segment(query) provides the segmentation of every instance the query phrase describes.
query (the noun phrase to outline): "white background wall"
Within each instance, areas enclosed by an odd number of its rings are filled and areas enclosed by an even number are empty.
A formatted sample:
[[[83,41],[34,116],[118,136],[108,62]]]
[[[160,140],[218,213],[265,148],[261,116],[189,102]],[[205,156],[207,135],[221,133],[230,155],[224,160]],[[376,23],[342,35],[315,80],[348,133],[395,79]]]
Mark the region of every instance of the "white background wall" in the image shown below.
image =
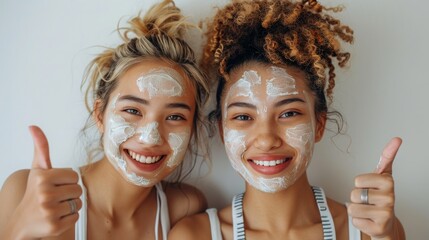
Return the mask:
[[[392,136],[401,136],[404,141],[394,165],[397,198],[396,212],[404,224],[409,239],[426,239],[428,234],[429,209],[425,203],[429,202],[427,170],[429,166],[428,140],[429,132],[428,122],[429,116],[428,99],[429,80],[427,76],[429,49],[429,29],[426,25],[429,21],[429,2],[413,0],[406,1],[334,0],[345,5],[347,10],[337,16],[355,30],[355,44],[349,48],[352,53],[350,69],[339,72],[334,107],[343,113],[348,123],[348,135],[331,139],[328,133],[318,146],[309,173],[312,184],[324,187],[328,195],[342,202],[347,201],[355,175],[372,171],[376,165],[383,146]],[[155,0],[126,1],[100,0],[85,1],[49,0],[27,1],[0,0],[0,184],[14,171],[23,168],[30,168],[33,148],[27,126],[35,123],[44,129],[49,140],[53,165],[59,167],[78,165],[81,151],[77,146],[78,133],[87,116],[83,103],[83,96],[79,89],[84,68],[94,54],[102,50],[95,45],[111,46],[119,41],[114,29],[121,18],[125,21],[142,9],[146,10]],[[212,151],[213,170],[207,177],[199,181],[198,185],[206,194],[211,206],[220,207],[228,203],[232,195],[242,191],[243,183],[231,168],[219,140],[215,138]],[[212,6],[221,5],[226,1],[205,1],[177,0],[177,5],[195,21],[212,14]],[[192,41],[198,49],[199,38]]]

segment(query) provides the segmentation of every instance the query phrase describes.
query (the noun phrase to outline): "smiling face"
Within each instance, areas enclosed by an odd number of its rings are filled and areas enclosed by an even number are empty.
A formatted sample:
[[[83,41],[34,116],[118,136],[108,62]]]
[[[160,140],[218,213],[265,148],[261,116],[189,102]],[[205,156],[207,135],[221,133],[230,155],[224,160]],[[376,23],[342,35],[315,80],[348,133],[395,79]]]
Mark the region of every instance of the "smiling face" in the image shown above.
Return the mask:
[[[288,67],[284,68],[255,62],[250,62],[232,71],[230,75],[230,80],[225,87],[222,99],[222,131],[227,154],[233,167],[251,185],[263,192],[276,192],[288,188],[305,172],[312,157],[314,143],[320,140],[323,134],[324,119],[317,121],[314,112],[314,97],[306,85],[304,73],[294,68]]]
[[[109,161],[127,181],[139,186],[152,186],[162,180],[176,168],[183,160],[191,137],[195,111],[195,93],[187,78],[177,67],[160,60],[150,59],[135,65],[126,71],[118,80],[118,84],[112,93],[102,119],[98,122],[103,132],[103,143],[106,156]]]

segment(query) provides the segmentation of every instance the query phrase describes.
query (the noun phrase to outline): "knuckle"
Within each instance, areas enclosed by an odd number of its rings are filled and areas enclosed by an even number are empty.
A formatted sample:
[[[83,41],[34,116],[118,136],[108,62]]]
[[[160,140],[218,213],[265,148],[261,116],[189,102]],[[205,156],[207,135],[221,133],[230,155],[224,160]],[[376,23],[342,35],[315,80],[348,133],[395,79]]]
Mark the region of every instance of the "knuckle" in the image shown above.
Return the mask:
[[[79,185],[77,185],[77,190],[78,196],[81,196],[83,194],[83,190],[81,186]]]
[[[43,204],[40,209],[41,215],[44,219],[48,220],[49,222],[54,221],[54,211],[48,206],[45,205],[47,204]]]
[[[51,222],[48,226],[47,231],[48,231],[50,236],[54,237],[58,237],[62,232],[62,228],[61,227],[58,223],[54,222]]]
[[[37,201],[42,205],[49,204],[51,202],[53,198],[53,194],[50,190],[46,188],[41,188],[37,196]]]
[[[73,182],[77,183],[79,180],[79,175],[74,170],[70,170],[70,176],[73,180]]]
[[[47,183],[47,179],[46,175],[39,171],[35,171],[35,172],[32,177],[31,181],[36,185],[38,186],[42,186],[46,184]]]
[[[385,184],[386,188],[391,189],[395,188],[394,187],[394,180],[392,176],[390,174],[389,176],[385,178]]]

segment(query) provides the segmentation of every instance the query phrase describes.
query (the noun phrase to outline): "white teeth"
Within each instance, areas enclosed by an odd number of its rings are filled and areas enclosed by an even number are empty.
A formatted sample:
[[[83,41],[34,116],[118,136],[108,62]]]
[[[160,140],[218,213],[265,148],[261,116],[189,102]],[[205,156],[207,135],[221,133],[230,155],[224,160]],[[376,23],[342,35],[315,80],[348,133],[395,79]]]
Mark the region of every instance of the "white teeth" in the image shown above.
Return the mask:
[[[138,154],[129,150],[130,151],[128,151],[131,157],[135,160],[142,163],[149,164],[155,163],[159,161],[162,157],[163,156],[146,156]]]
[[[276,160],[264,161],[252,160],[252,163],[253,161],[256,165],[263,166],[275,166],[283,163],[286,162],[286,159],[281,159],[283,160]]]

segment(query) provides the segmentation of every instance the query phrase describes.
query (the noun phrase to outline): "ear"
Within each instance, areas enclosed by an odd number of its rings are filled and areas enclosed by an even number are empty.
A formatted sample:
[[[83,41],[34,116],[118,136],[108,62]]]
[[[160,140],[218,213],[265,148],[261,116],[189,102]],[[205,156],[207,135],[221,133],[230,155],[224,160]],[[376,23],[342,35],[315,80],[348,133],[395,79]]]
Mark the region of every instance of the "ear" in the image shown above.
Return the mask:
[[[94,103],[92,116],[97,126],[97,127],[101,134],[102,133],[104,132],[103,116],[102,109],[102,101],[99,99],[97,99]]]
[[[325,113],[321,113],[317,118],[316,125],[315,142],[319,142],[323,137],[325,129],[327,117],[327,114]]]
[[[218,120],[217,123],[220,136],[222,143],[224,144],[223,128],[223,125],[221,120]]]

